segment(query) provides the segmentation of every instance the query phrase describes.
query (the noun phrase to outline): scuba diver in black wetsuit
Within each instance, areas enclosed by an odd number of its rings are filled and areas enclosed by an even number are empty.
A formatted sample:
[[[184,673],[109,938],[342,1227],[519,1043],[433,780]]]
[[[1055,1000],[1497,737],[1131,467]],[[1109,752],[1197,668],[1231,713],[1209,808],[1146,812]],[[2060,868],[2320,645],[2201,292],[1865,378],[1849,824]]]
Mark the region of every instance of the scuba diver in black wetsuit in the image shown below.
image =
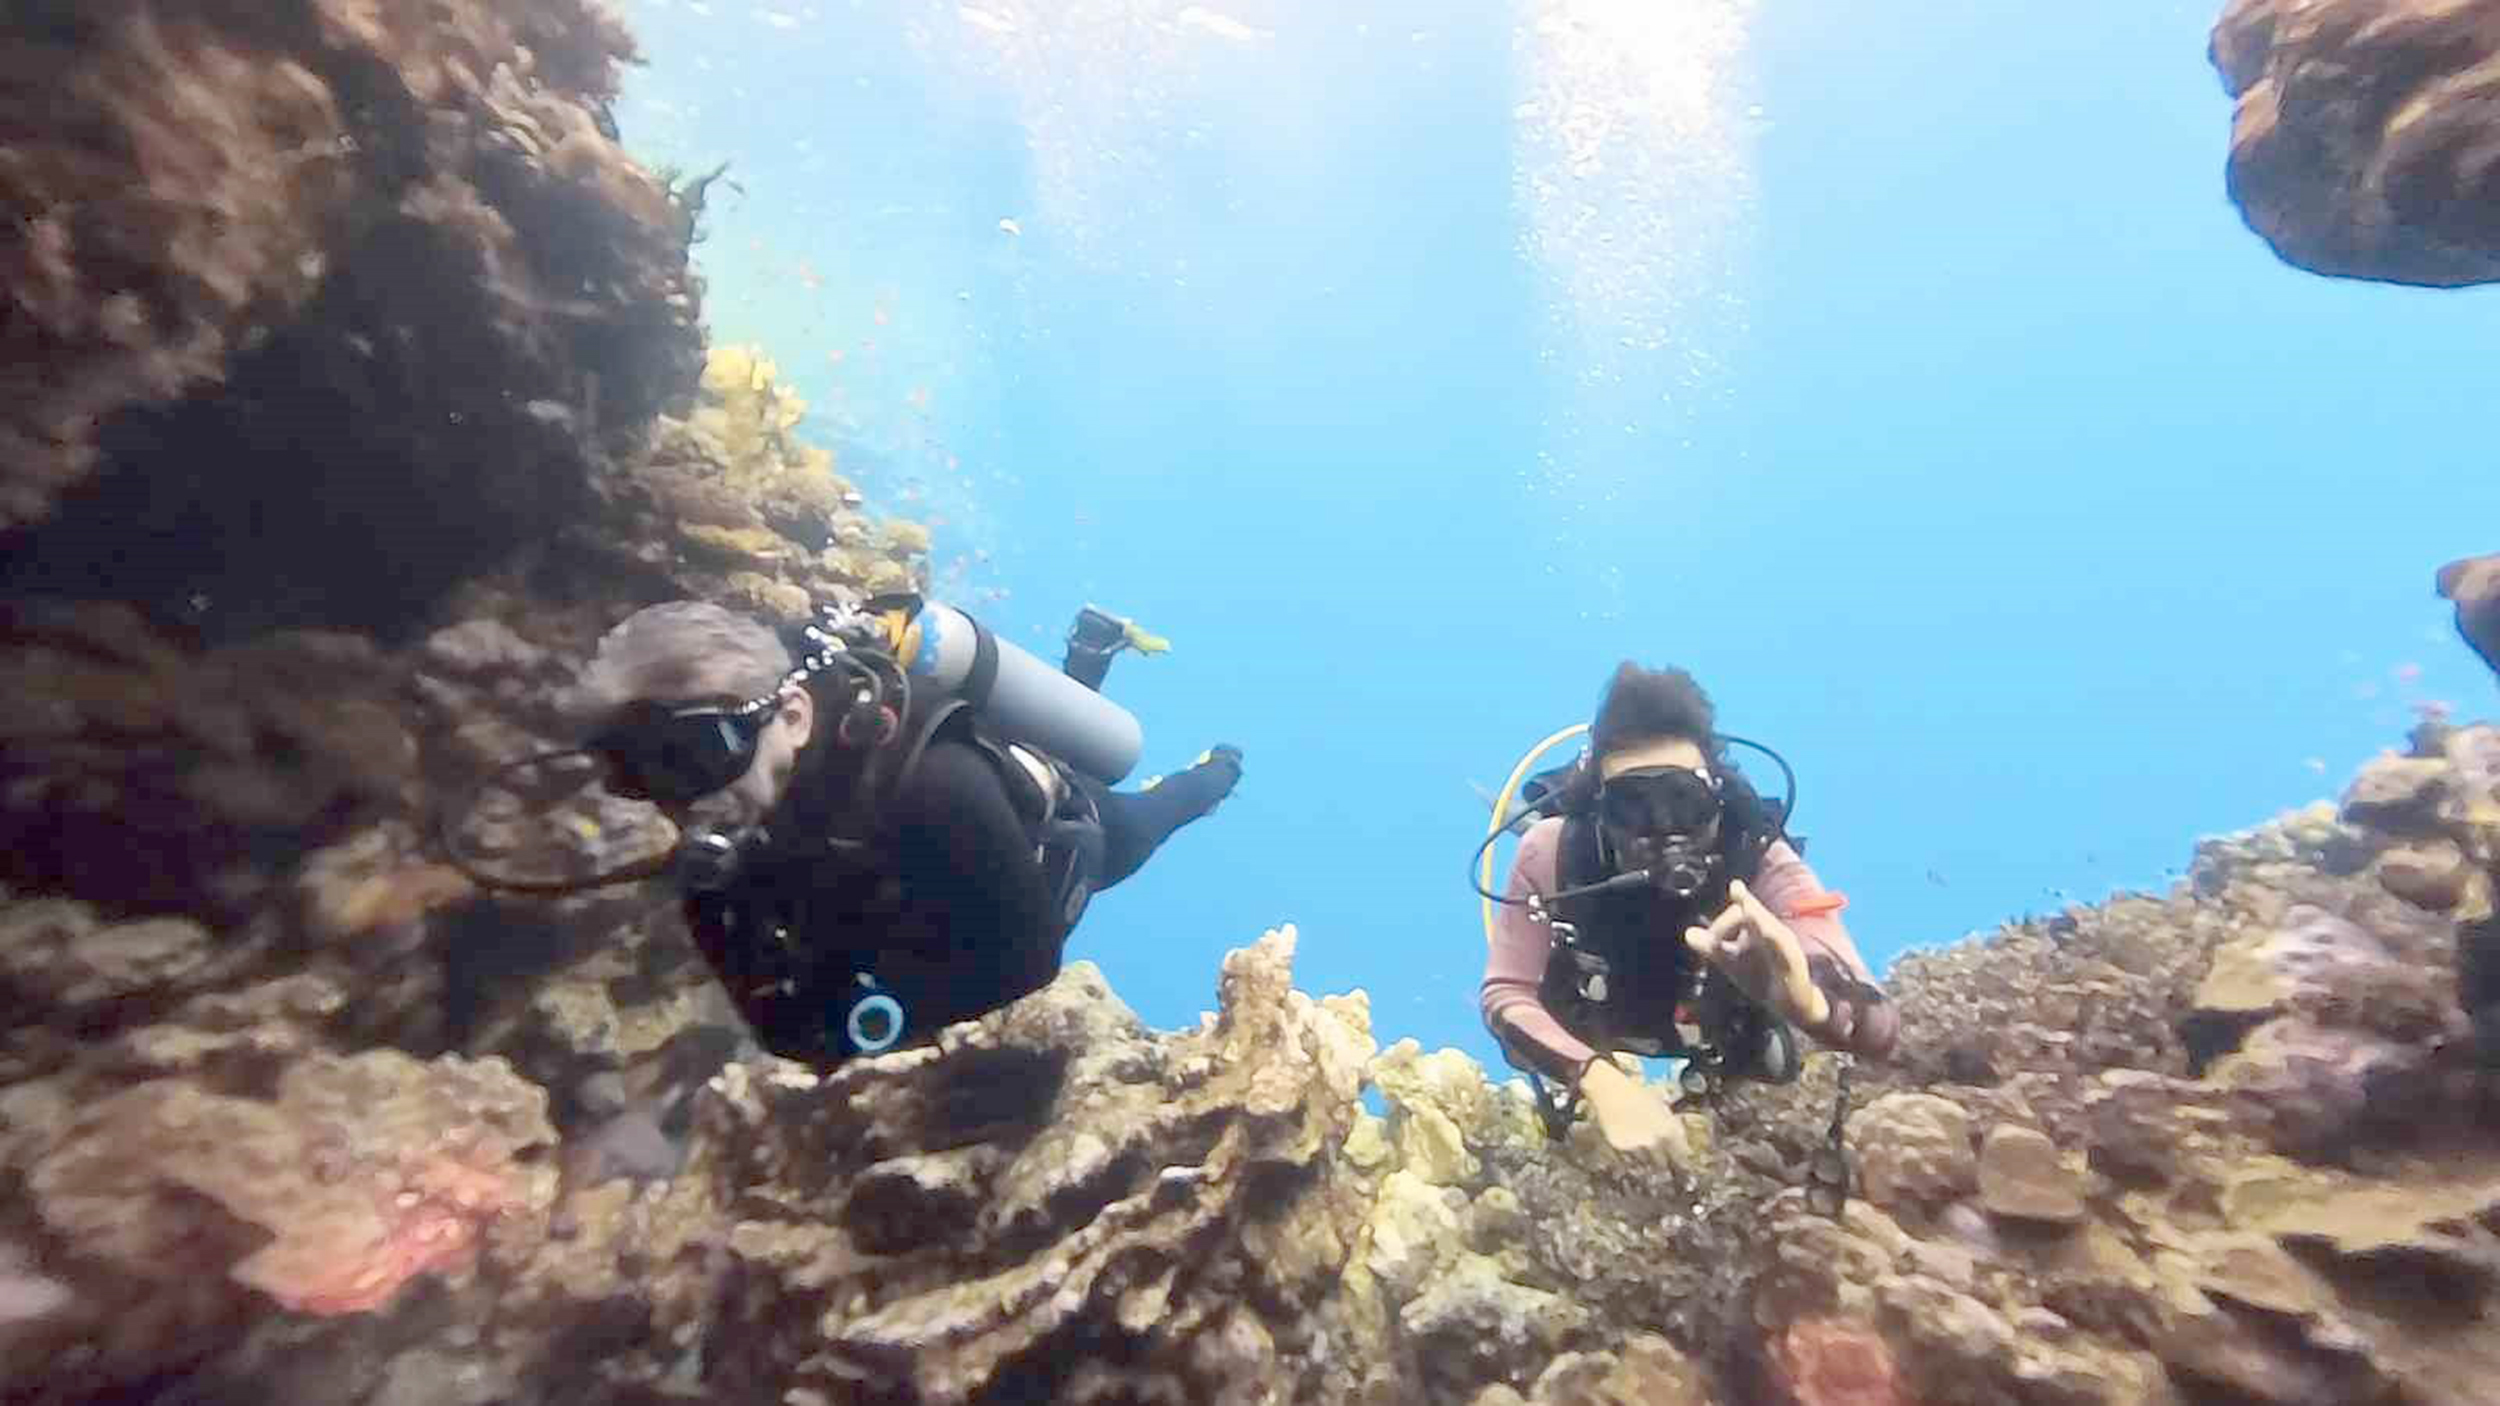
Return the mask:
[[[486,876],[446,837],[455,861],[486,886],[549,894],[669,874],[680,884],[697,945],[765,1049],[820,1069],[926,1037],[944,1025],[994,1011],[1048,983],[1092,894],[1125,880],[1177,829],[1213,811],[1241,778],[1241,752],[1218,745],[1186,770],[1131,792],[1113,792],[1143,746],[1136,720],[1097,692],[1113,656],[1127,647],[1159,653],[1164,642],[1089,606],[1079,615],[1058,671],[949,607],[898,595],[824,613],[801,633],[801,659],[768,627],[715,605],[679,601],[638,611],[604,637],[581,685],[605,721],[579,753],[599,762],[611,792],[656,804],[681,830],[670,854],[587,880],[537,884]]]

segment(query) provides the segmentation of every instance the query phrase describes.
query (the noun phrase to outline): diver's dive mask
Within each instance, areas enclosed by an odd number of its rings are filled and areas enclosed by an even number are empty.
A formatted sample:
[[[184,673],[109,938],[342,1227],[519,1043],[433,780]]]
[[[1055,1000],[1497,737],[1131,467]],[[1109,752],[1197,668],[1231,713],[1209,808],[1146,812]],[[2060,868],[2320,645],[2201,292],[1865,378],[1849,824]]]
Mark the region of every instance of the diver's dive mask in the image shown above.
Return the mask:
[[[641,699],[621,707],[579,747],[525,757],[491,773],[442,824],[441,838],[448,860],[482,888],[551,895],[576,893],[668,875],[692,889],[725,888],[735,877],[746,849],[766,838],[759,826],[738,831],[687,824],[683,816],[696,803],[733,785],[754,766],[764,733],[792,688],[808,687],[833,708],[830,739],[841,748],[872,750],[895,742],[910,701],[910,680],[892,653],[892,641],[918,607],[914,596],[875,597],[860,606],[829,606],[802,634],[809,651],[773,691],[754,699],[664,702]],[[460,841],[456,821],[477,814],[487,793],[533,771],[552,774],[567,759],[586,763],[611,798],[645,803],[674,818],[675,841],[666,848],[577,877],[541,878],[489,873]]]
[[[762,737],[788,691],[829,670],[848,676],[847,706],[832,720],[836,741],[845,748],[879,747],[895,740],[909,692],[908,680],[890,656],[854,639],[873,617],[856,612],[807,628],[803,637],[816,648],[782,684],[764,696],[744,701],[667,703],[644,700],[627,704],[583,748],[605,766],[609,789],[618,795],[677,810],[735,783],[753,764]]]
[[[1596,814],[1607,851],[1618,872],[1646,872],[1651,888],[1672,898],[1690,898],[1707,888],[1718,870],[1724,783],[1716,774],[1679,766],[1632,768],[1605,779],[1598,788]]]
[[[783,693],[778,689],[770,695],[729,706],[703,705],[680,706],[646,700],[630,703],[585,743],[584,750],[604,765],[608,788],[617,795],[677,810],[733,784],[752,766],[762,735],[774,716]]]
[[[483,888],[549,895],[574,894],[669,875],[690,890],[725,888],[736,876],[748,841],[763,838],[759,827],[739,831],[688,819],[696,803],[733,785],[755,764],[763,735],[780,709],[783,688],[763,697],[729,704],[674,704],[643,700],[625,705],[578,747],[526,756],[493,771],[443,823],[442,844],[450,862]],[[539,788],[575,801],[603,790],[610,798],[652,806],[646,823],[674,836],[666,846],[640,845],[635,856],[568,877],[530,877],[489,871],[461,840],[457,819],[477,814],[490,790],[527,791],[515,778],[543,777]],[[559,825],[552,814],[542,814],[536,827],[552,835],[569,829],[588,843],[605,843],[608,811],[595,807]],[[567,786],[560,778],[567,772],[580,779]]]

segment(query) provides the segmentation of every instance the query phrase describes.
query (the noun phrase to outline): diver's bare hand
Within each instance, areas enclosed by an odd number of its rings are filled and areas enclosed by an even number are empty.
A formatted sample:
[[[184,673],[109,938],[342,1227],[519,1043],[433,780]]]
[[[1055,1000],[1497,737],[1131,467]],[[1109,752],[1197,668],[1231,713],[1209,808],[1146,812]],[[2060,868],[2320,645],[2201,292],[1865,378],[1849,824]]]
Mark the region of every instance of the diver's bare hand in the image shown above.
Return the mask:
[[[1678,1169],[1688,1166],[1692,1155],[1688,1136],[1680,1120],[1659,1096],[1612,1062],[1602,1058],[1589,1064],[1579,1083],[1579,1093],[1587,1101],[1600,1130],[1612,1148],[1626,1155],[1655,1155]]]
[[[1706,927],[1693,927],[1686,932],[1686,943],[1704,960],[1727,975],[1749,997],[1789,1023],[1829,1041],[1835,1008],[1813,978],[1805,945],[1793,930],[1739,881],[1730,884],[1730,904]]]

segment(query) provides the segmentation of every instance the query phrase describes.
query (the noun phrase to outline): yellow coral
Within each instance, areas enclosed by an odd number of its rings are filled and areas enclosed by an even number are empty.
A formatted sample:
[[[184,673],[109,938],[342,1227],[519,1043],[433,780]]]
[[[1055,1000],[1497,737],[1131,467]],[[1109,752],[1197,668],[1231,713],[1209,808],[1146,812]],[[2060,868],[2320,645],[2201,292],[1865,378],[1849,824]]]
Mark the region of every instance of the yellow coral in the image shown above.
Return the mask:
[[[922,524],[902,519],[892,519],[883,524],[883,534],[887,547],[895,553],[906,555],[928,553],[932,544],[930,530]]]
[[[859,547],[837,547],[827,549],[821,557],[826,568],[847,582],[863,584],[882,567],[889,564],[873,552]]]
[[[726,400],[736,395],[755,393],[769,387],[777,376],[777,365],[755,348],[739,345],[715,346],[708,351],[702,377],[703,388]]]
[[[790,439],[790,433],[806,416],[806,401],[781,380],[777,364],[755,347],[729,344],[709,349],[701,383],[711,402],[696,412],[692,423],[720,443],[726,478],[738,486],[759,492],[786,478],[831,476],[831,453]]]

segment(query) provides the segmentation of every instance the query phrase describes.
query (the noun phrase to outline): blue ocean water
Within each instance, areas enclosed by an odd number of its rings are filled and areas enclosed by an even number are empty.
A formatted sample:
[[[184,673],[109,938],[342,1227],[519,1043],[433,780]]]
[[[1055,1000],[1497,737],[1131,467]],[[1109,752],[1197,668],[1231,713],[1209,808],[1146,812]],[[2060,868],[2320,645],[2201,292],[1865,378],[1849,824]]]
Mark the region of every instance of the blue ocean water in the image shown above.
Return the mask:
[[[732,160],[700,249],[713,339],[761,343],[812,402],[811,426],[883,510],[934,522],[937,590],[1049,658],[1074,608],[1094,600],[1173,638],[1171,655],[1119,661],[1109,689],[1147,723],[1147,774],[1230,740],[1248,754],[1237,797],[1096,905],[1072,942],[1152,1024],[1185,1025],[1211,1004],[1221,953],[1293,921],[1304,989],[1369,991],[1379,1033],[1499,1059],[1473,1008],[1484,944],[1465,869],[1493,787],[1527,746],[1586,714],[1619,658],[1693,668],[1731,730],[1781,748],[1801,773],[1799,829],[1874,959],[2123,889],[2164,887],[2196,840],[2329,795],[2433,699],[2484,712],[2491,681],[2450,634],[2432,570],[2491,544],[2500,488],[2482,461],[2500,297],[2325,280],[2279,264],[2223,194],[2230,106],[2204,56],[2213,3],[2061,8],[1946,0],[1907,13],[1809,0],[1518,0],[1514,3],[634,0],[623,7],[648,52],[618,111],[629,147],[692,170]]]

